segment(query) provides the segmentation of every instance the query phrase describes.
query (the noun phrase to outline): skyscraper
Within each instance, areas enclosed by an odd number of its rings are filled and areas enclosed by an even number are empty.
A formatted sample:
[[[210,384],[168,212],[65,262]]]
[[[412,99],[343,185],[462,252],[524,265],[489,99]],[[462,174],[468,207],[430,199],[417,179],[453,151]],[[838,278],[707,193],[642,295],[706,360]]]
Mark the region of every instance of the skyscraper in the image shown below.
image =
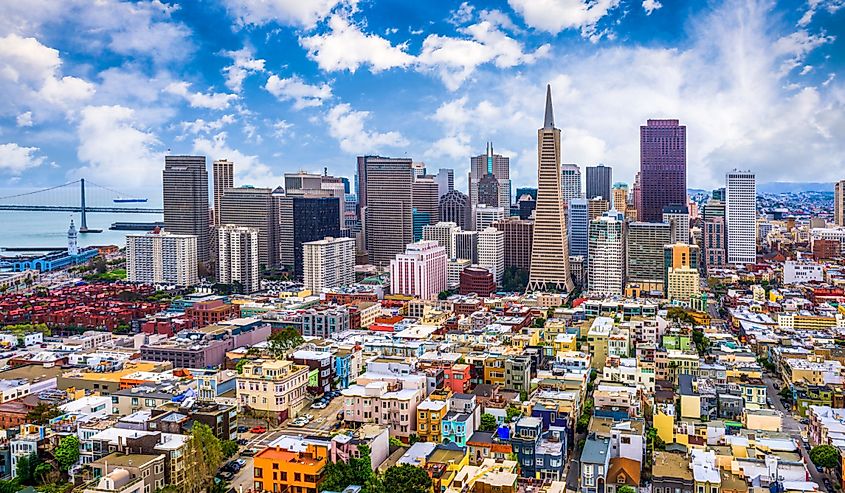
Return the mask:
[[[177,235],[196,235],[196,260],[203,262],[209,260],[209,242],[210,226],[209,222],[208,175],[206,167],[206,158],[202,156],[166,156],[162,180],[163,188],[163,212],[165,227],[168,232]]]
[[[438,221],[439,211],[438,213],[439,201],[439,187],[433,176],[426,175],[415,179],[413,185],[413,193],[412,202],[413,206],[417,211],[428,215],[428,224],[434,224]]]
[[[588,291],[593,294],[608,295],[622,295],[625,275],[625,255],[624,222],[618,213],[608,212],[603,216],[590,222],[589,235]]]
[[[458,190],[452,190],[441,198],[438,206],[439,212],[439,220],[442,222],[452,222],[458,225],[462,229],[471,229],[473,220],[471,207],[469,203],[469,197]]]
[[[845,180],[841,180],[835,184],[834,197],[834,224],[837,226],[845,226]]]
[[[430,240],[437,241],[439,245],[444,247],[450,256],[453,249],[452,241],[454,233],[461,230],[454,222],[439,222],[433,225],[428,225],[423,228],[422,240]]]
[[[641,153],[640,182],[641,204],[637,205],[640,221],[657,222],[661,221],[663,208],[673,204],[686,204],[686,128],[675,119],[662,120],[649,119],[646,126],[640,126],[640,145]]]
[[[233,174],[233,162],[224,159],[213,161],[213,182],[214,224],[218,227],[221,223],[219,219],[220,211],[220,201],[226,188],[234,188]]]
[[[511,206],[511,185],[509,177],[509,158],[493,152],[492,142],[488,142],[487,148],[485,154],[471,157],[469,180],[470,204],[474,206],[480,203],[478,195],[478,185],[484,175],[489,174],[494,175],[498,182],[499,198],[498,205],[505,207]]]
[[[613,185],[612,194],[612,208],[627,216],[628,200],[628,187],[626,183],[619,182]]]
[[[192,286],[199,282],[197,271],[197,239],[195,235],[183,235],[171,234],[156,228],[151,232],[140,234],[130,234],[126,236],[126,257],[127,279],[132,282],[140,282],[150,284],[170,284],[178,286]]]
[[[438,197],[442,197],[447,193],[454,190],[454,170],[449,168],[439,168],[437,176],[436,174],[435,180],[438,184]]]
[[[569,253],[574,256],[580,256],[588,261],[588,233],[590,217],[589,216],[588,201],[583,198],[571,199],[569,203],[567,219],[568,219],[568,227]]]
[[[604,165],[600,165],[592,167],[588,166],[586,169],[586,198],[589,199],[600,197],[610,202],[611,198],[612,168]]]
[[[495,176],[491,174],[485,174],[480,180],[477,185],[478,197],[478,205],[484,204],[488,206],[499,207],[499,183]]]
[[[488,227],[478,232],[478,264],[487,269],[493,274],[493,278],[496,285],[501,285],[504,269],[505,241],[504,232],[492,227]]]
[[[271,190],[267,188],[239,187],[239,188],[226,188],[220,201],[220,209],[216,216],[220,221],[221,225],[232,225],[253,228],[258,231],[258,257],[259,265],[269,267],[277,265],[278,260],[277,256],[276,229],[273,220]]]
[[[674,204],[664,207],[662,218],[662,222],[669,224],[671,229],[671,243],[689,243],[690,239],[690,220],[687,205]]]
[[[422,241],[408,244],[404,252],[397,254],[390,264],[391,291],[395,294],[401,294],[418,297],[427,300],[436,298],[438,294],[446,289],[447,274],[446,269],[447,254],[444,248],[439,245],[434,241]]]
[[[707,218],[703,223],[703,260],[704,266],[707,270],[724,268],[726,264],[725,233],[724,216]]]
[[[725,212],[727,239],[727,263],[734,265],[743,265],[756,262],[756,244],[757,238],[756,215],[756,179],[755,174],[749,171],[742,171],[734,170],[726,174],[725,205]]]
[[[452,243],[453,251],[449,253],[451,258],[464,259],[469,259],[474,264],[478,262],[478,231],[466,231],[458,230],[453,232],[453,236]]]
[[[504,207],[495,207],[478,205],[475,209],[475,229],[480,231],[490,226],[495,222],[507,217]]]
[[[514,267],[528,272],[530,268],[530,264],[534,225],[533,221],[525,220],[515,217],[508,217],[494,223],[493,226],[504,232],[504,268]]]
[[[339,238],[327,237],[320,240],[303,243],[303,281],[306,288],[318,295],[323,289],[347,285],[354,282],[355,248],[355,241],[350,238]]]
[[[303,243],[320,240],[326,237],[340,237],[340,228],[338,211],[339,201],[336,197],[316,196],[305,194],[275,197],[279,224],[278,228],[278,240],[280,264],[292,270],[299,279],[304,273],[303,262]]]
[[[568,203],[571,199],[580,198],[582,189],[580,167],[576,164],[561,164],[561,181],[562,197],[565,203]]]
[[[253,293],[260,289],[259,250],[259,231],[255,228],[226,224],[219,226],[217,232],[218,248],[217,281],[225,284],[240,283],[245,294]]]
[[[360,201],[359,206],[364,212],[365,242],[371,264],[382,266],[387,266],[396,255],[404,251],[406,245],[413,242],[413,187],[414,173],[411,159],[397,158],[385,158],[368,156],[359,159],[359,178],[363,177]],[[364,166],[361,170],[362,159]]]
[[[561,131],[555,128],[550,84],[547,88],[544,122],[543,128],[538,129],[538,187],[531,261],[527,291],[543,291],[550,290],[571,291],[573,286],[568,267],[569,254],[563,202],[561,190],[560,148],[561,144]]]
[[[628,283],[638,284],[643,291],[663,291],[664,273],[664,245],[671,243],[671,226],[667,223],[661,223],[632,222],[627,225],[626,252],[626,275]]]
[[[665,260],[665,297],[671,300],[690,301],[691,297],[696,296],[700,293],[700,276],[698,271],[699,259],[699,246],[680,243],[666,245],[664,250]]]

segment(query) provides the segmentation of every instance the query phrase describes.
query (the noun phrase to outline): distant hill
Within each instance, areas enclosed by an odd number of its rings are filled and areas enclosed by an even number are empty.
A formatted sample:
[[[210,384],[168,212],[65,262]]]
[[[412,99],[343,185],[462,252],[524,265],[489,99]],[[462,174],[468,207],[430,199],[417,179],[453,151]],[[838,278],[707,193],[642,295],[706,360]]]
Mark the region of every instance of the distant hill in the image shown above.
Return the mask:
[[[758,193],[772,193],[807,192],[811,191],[818,192],[833,192],[834,184],[830,183],[808,182],[804,183],[796,182],[771,182],[767,183],[759,183],[757,186]]]

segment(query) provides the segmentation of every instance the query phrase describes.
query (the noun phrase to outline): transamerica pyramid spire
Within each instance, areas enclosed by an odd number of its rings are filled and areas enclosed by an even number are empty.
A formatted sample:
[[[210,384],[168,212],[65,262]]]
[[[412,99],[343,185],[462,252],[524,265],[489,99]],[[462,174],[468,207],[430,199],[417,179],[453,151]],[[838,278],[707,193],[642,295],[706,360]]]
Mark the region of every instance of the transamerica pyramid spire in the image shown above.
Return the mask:
[[[551,88],[550,84],[547,84],[547,90],[545,108],[544,129],[549,129],[554,128],[554,121],[553,108],[551,94]]]

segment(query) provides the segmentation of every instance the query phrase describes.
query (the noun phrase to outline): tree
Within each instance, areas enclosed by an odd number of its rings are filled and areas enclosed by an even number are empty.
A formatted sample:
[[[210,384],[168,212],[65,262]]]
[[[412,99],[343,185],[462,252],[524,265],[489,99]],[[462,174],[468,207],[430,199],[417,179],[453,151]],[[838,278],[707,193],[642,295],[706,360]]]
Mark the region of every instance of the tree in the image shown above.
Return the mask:
[[[62,438],[53,453],[54,457],[59,465],[60,470],[66,472],[80,459],[80,439],[75,435],[69,435]]]
[[[404,447],[405,445],[402,441],[394,437],[389,437],[389,446],[394,449]]]
[[[485,432],[490,432],[495,431],[497,427],[497,423],[496,419],[492,414],[488,413],[483,413],[481,416],[479,430]]]
[[[355,458],[350,458],[349,462],[336,462],[327,464],[322,481],[320,485],[320,491],[342,491],[350,485],[372,485],[377,478],[372,468],[369,447],[362,445],[358,446],[359,457]],[[378,489],[371,489],[367,488],[366,491],[378,491]]]
[[[26,415],[26,419],[28,423],[45,426],[50,420],[59,416],[62,414],[61,410],[57,407],[40,401],[36,406],[31,409]]]
[[[820,445],[811,449],[809,455],[813,463],[818,466],[824,468],[829,469],[837,467],[840,462],[839,453],[835,447],[828,445]]]
[[[21,485],[35,485],[35,469],[41,461],[35,453],[29,454],[31,455],[21,457],[17,460],[16,471],[16,478]]]
[[[210,427],[202,423],[194,422],[188,439],[186,455],[191,461],[187,468],[186,479],[182,486],[182,493],[199,493],[212,485],[215,474],[223,459],[223,454],[220,440],[214,435]]]
[[[21,488],[20,483],[18,478],[8,480],[0,480],[0,493],[17,493]]]
[[[616,489],[617,493],[637,493],[636,489],[626,484],[621,486]]]
[[[238,444],[233,440],[225,440],[221,442],[221,449],[224,457],[228,459],[233,456],[238,452],[239,448]]]
[[[545,325],[546,319],[541,317],[540,317],[533,319],[532,327],[537,328],[543,328]]]
[[[789,386],[784,386],[786,387],[781,388],[779,392],[779,396],[784,399],[786,400],[790,400],[791,402],[792,396],[792,392]]]
[[[508,266],[503,273],[502,286],[503,291],[510,292],[523,292],[527,285],[529,278],[528,272],[515,266]]]
[[[430,493],[432,486],[432,480],[424,469],[408,464],[404,464],[397,466],[393,466],[387,469],[384,474],[382,480],[382,491],[401,493]]]
[[[272,355],[277,358],[280,359],[284,358],[288,350],[292,349],[304,343],[303,337],[294,328],[289,328],[274,333],[270,336],[268,348]]]
[[[517,417],[521,415],[522,413],[521,409],[515,406],[508,406],[506,409],[506,422],[510,423]]]
[[[102,257],[96,257],[94,261],[94,268],[97,274],[104,274],[107,270],[107,265],[105,261]]]

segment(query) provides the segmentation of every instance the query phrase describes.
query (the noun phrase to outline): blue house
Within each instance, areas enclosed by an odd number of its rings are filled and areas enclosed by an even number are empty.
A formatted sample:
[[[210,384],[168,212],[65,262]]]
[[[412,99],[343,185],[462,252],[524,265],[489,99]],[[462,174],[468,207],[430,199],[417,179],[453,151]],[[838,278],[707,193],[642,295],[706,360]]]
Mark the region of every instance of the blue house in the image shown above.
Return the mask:
[[[517,422],[514,435],[511,440],[512,450],[516,453],[522,477],[547,480],[559,481],[564,479],[564,468],[567,458],[567,427],[550,427],[548,431],[543,431],[543,423],[540,417],[524,417]]]

